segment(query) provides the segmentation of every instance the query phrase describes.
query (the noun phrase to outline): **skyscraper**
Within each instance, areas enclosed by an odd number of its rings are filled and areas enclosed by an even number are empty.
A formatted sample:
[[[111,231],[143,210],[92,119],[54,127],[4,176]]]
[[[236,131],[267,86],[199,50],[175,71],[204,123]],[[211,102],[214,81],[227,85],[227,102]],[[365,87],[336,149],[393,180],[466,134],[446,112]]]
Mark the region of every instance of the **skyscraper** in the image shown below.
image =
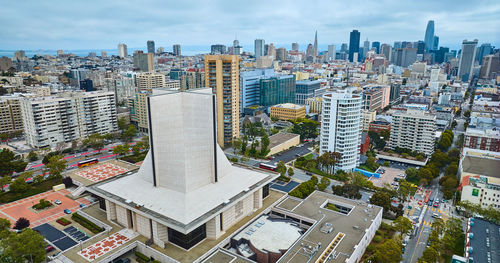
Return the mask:
[[[236,55],[240,55],[242,52],[242,46],[240,46],[239,42],[236,38],[233,42],[233,54]]]
[[[437,50],[439,45],[439,38],[438,36],[434,36],[433,39],[433,49],[431,50]]]
[[[350,33],[349,52],[349,61],[353,63],[354,53],[359,53],[360,36],[360,32],[358,30],[354,30]],[[357,62],[356,60],[355,62]]]
[[[425,51],[427,51],[431,50],[434,45],[434,22],[433,20],[429,20],[427,26],[425,33],[424,41],[425,43]]]
[[[335,60],[336,56],[336,46],[332,44],[330,45],[328,45],[328,58],[331,62],[331,60]]]
[[[276,50],[273,43],[270,43],[267,49],[267,56],[271,56],[274,59],[276,59]]]
[[[299,44],[294,42],[293,44],[292,42],[292,50],[294,51],[298,51],[299,49]]]
[[[315,33],[314,48],[314,56],[318,56],[318,45],[317,34],[317,30]]]
[[[493,50],[493,47],[488,43],[484,43],[478,48],[476,57],[476,61],[478,61],[480,65],[482,65],[483,57],[491,54]]]
[[[148,40],[147,43],[147,49],[148,53],[153,53],[154,55],[155,51],[155,42],[152,40]]]
[[[181,56],[181,45],[179,44],[174,44],[173,47],[173,54],[176,56]]]
[[[417,47],[416,45],[417,50],[417,54],[424,54],[425,48],[425,42],[420,40],[417,43]]]
[[[320,155],[329,152],[337,152],[341,154],[341,160],[335,164],[335,170],[350,171],[358,166],[359,160],[361,137],[361,113],[362,99],[360,95],[351,93],[349,90],[338,91],[330,92],[324,95],[322,104],[320,142]]]
[[[366,57],[367,52],[370,50],[370,40],[369,42],[368,38],[364,41],[363,46],[363,57]]]
[[[220,146],[230,145],[234,139],[239,137],[239,63],[240,57],[237,55],[205,55],[204,64],[205,62],[205,84],[207,87],[211,87],[217,98],[217,124],[217,140]]]
[[[380,52],[380,42],[376,41],[375,41],[373,42],[372,43],[372,48],[375,48],[376,54],[379,54]]]
[[[258,57],[264,56],[264,47],[265,43],[264,39],[256,39],[254,43],[255,54],[255,58],[260,58]]]
[[[211,45],[211,53],[212,55],[221,54],[225,54],[226,52],[226,46],[221,44],[214,44],[216,45]]]
[[[122,43],[119,43],[118,46],[118,55],[120,58],[124,58],[128,56],[127,47],[127,45]]]
[[[384,56],[387,61],[391,61],[392,57],[392,48],[389,44],[385,44],[385,43],[381,45],[381,51],[380,53]]]
[[[393,47],[395,49],[401,48],[402,46],[401,42],[399,41],[395,41]]]
[[[312,62],[314,55],[314,48],[312,44],[308,44],[306,51],[306,59],[311,60],[311,62]]]
[[[154,53],[143,53],[143,51],[138,51],[134,52],[133,57],[134,68],[137,68],[144,72],[150,72],[155,70],[154,63]]]
[[[472,41],[465,40],[463,41],[458,71],[457,77],[465,81],[469,80],[472,75],[474,62],[476,56],[476,52],[478,40],[476,39]]]

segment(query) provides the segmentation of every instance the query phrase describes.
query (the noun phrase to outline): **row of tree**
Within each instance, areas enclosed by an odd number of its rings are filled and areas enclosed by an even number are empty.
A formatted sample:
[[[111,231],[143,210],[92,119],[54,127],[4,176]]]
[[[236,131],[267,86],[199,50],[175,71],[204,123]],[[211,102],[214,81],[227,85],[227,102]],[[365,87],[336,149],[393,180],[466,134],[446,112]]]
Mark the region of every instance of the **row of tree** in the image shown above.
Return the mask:
[[[434,220],[431,232],[428,239],[429,246],[424,251],[422,256],[418,259],[417,263],[432,263],[443,262],[443,260],[449,261],[452,255],[456,254],[460,255],[463,254],[465,241],[465,235],[462,229],[462,222],[456,218],[452,218],[444,222],[443,220],[439,219]]]
[[[7,219],[0,218],[0,262],[33,262],[35,263],[44,262],[46,254],[45,249],[45,242],[43,237],[37,232],[29,228],[17,227],[23,229],[20,233],[10,231],[10,223]]]
[[[448,151],[448,150],[452,145],[454,137],[454,135],[452,131],[450,130],[445,130],[442,134],[440,139],[437,145],[440,150],[444,152]]]

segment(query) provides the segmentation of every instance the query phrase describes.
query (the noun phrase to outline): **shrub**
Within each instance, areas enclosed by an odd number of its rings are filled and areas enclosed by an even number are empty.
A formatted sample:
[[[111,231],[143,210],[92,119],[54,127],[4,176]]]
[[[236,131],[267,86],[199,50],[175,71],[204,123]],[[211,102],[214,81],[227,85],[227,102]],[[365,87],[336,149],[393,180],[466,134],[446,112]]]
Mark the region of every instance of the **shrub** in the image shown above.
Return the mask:
[[[72,221],[70,221],[65,218],[58,218],[60,219],[56,220],[56,222],[64,226],[66,226],[72,223],[70,222]]]
[[[379,243],[383,240],[382,236],[378,235],[376,235],[373,239],[374,242]]]
[[[322,182],[318,184],[317,183],[318,190],[323,191],[326,189],[327,185]]]
[[[39,203],[32,206],[33,209],[37,210],[41,210],[48,207],[52,206],[52,203],[48,201],[47,201],[44,199],[40,199]]]
[[[31,222],[27,219],[23,217],[21,217],[16,221],[14,226],[13,229],[21,230],[25,228],[29,227],[30,223]]]
[[[135,252],[136,258],[137,256],[137,261],[142,262],[149,262],[150,260],[150,258],[143,254],[139,252]]]
[[[96,234],[103,231],[104,229],[98,226],[94,223],[82,216],[77,213],[74,213],[71,218],[76,222],[78,223],[92,232]]]
[[[277,179],[277,180],[285,182],[289,182],[291,180],[290,177],[285,176],[283,175],[284,176],[279,176]]]
[[[62,180],[62,182],[65,186],[67,188],[73,186],[73,181],[71,177],[64,177]]]
[[[238,158],[234,157],[229,159],[231,160],[230,161],[234,163],[237,163],[238,162]]]

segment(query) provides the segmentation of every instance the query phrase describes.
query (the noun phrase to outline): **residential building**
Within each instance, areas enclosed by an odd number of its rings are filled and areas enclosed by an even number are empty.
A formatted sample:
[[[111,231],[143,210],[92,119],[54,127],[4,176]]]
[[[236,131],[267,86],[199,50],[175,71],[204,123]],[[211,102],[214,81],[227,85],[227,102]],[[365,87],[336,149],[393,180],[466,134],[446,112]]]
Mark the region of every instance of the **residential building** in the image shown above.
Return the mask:
[[[301,81],[296,81],[295,104],[299,104],[304,105],[306,100],[306,99],[314,97],[315,91],[321,88],[321,81],[317,80],[312,81],[310,80],[299,80]]]
[[[155,42],[152,40],[148,40],[147,43],[147,52],[150,53],[154,54],[155,52]]]
[[[376,120],[376,111],[364,110],[362,110],[362,130],[366,132],[367,131],[369,130],[370,123]]]
[[[136,75],[136,84],[139,91],[151,91],[152,89],[159,88],[165,88],[165,76],[166,75],[158,73],[149,72],[145,73],[141,73]]]
[[[436,124],[436,116],[422,110],[409,109],[405,111],[395,111],[392,117],[392,121],[391,125],[389,147],[393,149],[397,147],[404,148],[423,153],[429,157],[434,151]]]
[[[220,146],[223,147],[232,143],[232,140],[239,137],[239,102],[240,98],[239,93],[239,67],[240,57],[237,55],[206,55],[204,59],[205,67],[205,85],[212,88],[213,93],[217,95],[217,115],[220,116],[217,120],[217,140]]]
[[[339,170],[350,171],[358,166],[359,162],[362,124],[361,116],[362,104],[362,95],[355,94],[348,90],[329,92],[323,96],[323,100],[321,116],[320,149],[320,156],[326,152],[337,152],[341,154],[342,158],[335,166],[335,171]]]
[[[363,155],[369,150],[370,146],[370,137],[369,137],[367,132],[362,132],[360,148],[360,154],[364,154]]]
[[[205,76],[204,69],[188,69],[184,75],[183,73],[180,77],[181,89],[183,90],[194,89],[198,89],[204,87],[205,87]]]
[[[287,103],[294,103],[296,94],[296,84],[295,75],[279,75],[279,76],[260,79],[260,95],[259,104],[263,106],[271,106],[276,104]]]
[[[148,95],[152,91],[147,91],[143,90],[145,91],[140,91],[135,94],[133,98],[129,98],[127,107],[130,111],[130,115],[131,123],[135,125],[140,132],[147,132],[149,128],[148,120],[147,99]]]
[[[477,46],[478,40],[476,39],[472,41],[464,40],[462,44],[462,49],[457,76],[460,80],[465,81],[467,81],[471,79],[473,74],[474,63],[476,55]]]
[[[261,57],[265,55],[264,53],[265,47],[264,49],[265,43],[264,39],[256,39],[254,45],[255,51],[254,49],[255,57],[256,59]]]
[[[166,80],[165,83],[165,88],[169,89],[173,89],[178,90],[181,88],[181,85],[179,80]]]
[[[390,95],[389,99],[391,103],[392,102],[399,100],[400,94],[400,90],[401,84],[397,83],[392,83],[390,86]]]
[[[349,61],[352,62],[353,62],[353,61],[355,54],[359,54],[360,37],[360,33],[358,30],[354,30],[350,32],[349,52]],[[358,60],[354,61],[354,62],[358,62]]]
[[[152,53],[144,53],[141,51],[135,51],[133,55],[133,60],[134,68],[138,68],[140,71],[147,72],[152,72],[155,70],[154,61],[154,52]]]
[[[121,104],[127,101],[128,99],[133,97],[137,91],[137,89],[134,83],[134,79],[132,77],[119,75],[120,76],[115,76],[111,78],[105,78],[102,90],[113,92],[115,95],[115,100],[117,104]]]
[[[269,195],[268,184],[278,176],[277,174],[230,163],[217,143],[217,118],[223,116],[217,114],[217,100],[211,89],[204,89],[195,91],[159,93],[148,98],[150,150],[140,168],[134,172],[94,184],[86,190],[99,197],[100,206],[105,210],[107,219],[142,236],[163,251],[170,251],[173,244],[178,251],[191,251],[205,240],[216,241],[223,235],[232,232],[232,227],[262,208],[264,199]]]
[[[363,87],[363,110],[375,111],[379,111],[383,109],[382,104],[383,106],[382,101],[383,103],[385,97],[384,90],[382,86],[374,85],[367,85]]]
[[[118,44],[118,55],[120,58],[124,58],[128,56],[127,45],[122,43]]]
[[[174,44],[173,47],[173,52],[174,56],[181,56],[181,45],[179,44]]]
[[[60,93],[59,96],[45,97],[35,97],[25,98],[21,100],[21,105],[26,143],[32,147],[40,148],[47,147],[54,147],[60,143],[68,143],[74,140],[85,138],[94,133],[106,134],[117,130],[117,116],[115,99],[115,95],[111,92],[80,92]]]
[[[483,62],[481,66],[480,73],[480,78],[485,79],[494,79],[498,76],[500,76],[500,56],[498,53],[494,55],[488,55],[483,57],[482,62]]]
[[[283,103],[285,104],[281,104],[275,105],[270,107],[270,114],[271,118],[276,118],[280,120],[294,120],[300,118],[305,118],[306,114],[306,110],[305,106],[301,105],[298,105],[290,103]]]
[[[305,105],[309,107],[309,113],[316,113],[320,114],[321,113],[322,105],[322,97],[314,97],[306,99]]]
[[[240,112],[245,111],[242,109],[252,106],[260,104],[260,97],[261,89],[260,80],[270,78],[277,76],[273,69],[256,69],[249,71],[244,71],[240,72]]]
[[[5,133],[9,133],[18,132],[23,130],[23,121],[21,107],[21,97],[15,96],[0,96],[0,134]]]
[[[390,132],[391,128],[391,123],[382,119],[380,120],[376,120],[370,123],[368,131],[374,131],[378,133],[385,130]]]
[[[489,113],[473,112],[470,118],[469,125],[465,131],[464,144],[465,147],[496,152],[500,152],[500,124],[498,121],[500,118],[500,114],[496,113]]]
[[[221,55],[222,54],[226,54],[226,46],[221,44],[216,44],[211,46],[211,54],[213,55],[217,55],[217,54]]]

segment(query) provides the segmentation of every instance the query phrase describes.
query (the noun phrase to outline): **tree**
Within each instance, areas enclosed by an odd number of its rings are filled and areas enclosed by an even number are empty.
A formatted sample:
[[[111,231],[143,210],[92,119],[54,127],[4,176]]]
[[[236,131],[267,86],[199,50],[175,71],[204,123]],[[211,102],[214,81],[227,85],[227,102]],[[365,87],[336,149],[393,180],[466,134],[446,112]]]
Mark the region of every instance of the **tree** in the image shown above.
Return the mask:
[[[50,158],[48,164],[47,162],[46,167],[49,171],[51,177],[60,177],[62,172],[66,169],[66,165],[67,161],[65,160],[64,160],[62,155],[57,155]]]
[[[298,119],[300,120],[294,121],[294,126],[292,129],[292,133],[295,133],[300,135],[300,140],[303,141],[304,139],[317,137],[318,134],[317,129],[319,125],[319,123],[315,121],[307,119]]]
[[[366,159],[365,165],[367,166],[372,170],[374,171],[380,166],[377,162],[376,164],[376,159],[374,157],[370,157]]]
[[[37,263],[44,262],[46,257],[45,246],[45,242],[43,237],[37,232],[29,228],[25,228],[20,234],[11,233],[5,238],[0,241],[0,245],[2,252],[0,256],[0,262],[13,262],[17,263],[32,262]]]
[[[247,147],[248,143],[248,137],[245,135],[243,138],[241,146],[241,153],[244,155],[246,152]]]
[[[417,183],[419,178],[418,177],[418,170],[416,168],[410,167],[412,168],[408,168],[405,172],[406,176],[406,180],[412,182]]]
[[[10,185],[9,188],[11,192],[16,193],[20,193],[25,192],[28,188],[29,187],[25,180],[25,177],[21,175],[15,179]]]
[[[390,196],[387,192],[383,191],[377,191],[377,192],[373,194],[369,201],[370,201],[371,204],[377,205],[383,207],[385,213],[389,211],[390,211],[391,205],[391,200]]]
[[[138,142],[132,147],[132,151],[134,155],[138,155],[142,152],[141,151],[144,147],[143,143],[142,142]]]
[[[21,230],[30,226],[30,221],[27,219],[23,217],[20,217],[15,223],[13,229],[20,230]]]
[[[445,175],[450,176],[456,176],[456,175],[458,171],[458,167],[456,163],[453,163],[451,164],[447,167],[445,171]]]
[[[284,176],[287,171],[286,168],[285,163],[284,165],[283,161],[280,161],[277,166],[276,172],[277,170],[278,174],[279,172],[281,176]]]
[[[402,256],[401,245],[396,242],[395,240],[391,239],[387,239],[386,241],[378,246],[377,245],[377,250],[373,256],[373,261],[379,263],[397,263],[401,261],[402,260]]]
[[[294,171],[292,167],[289,167],[288,172],[288,176],[292,177],[294,175]]]
[[[32,151],[31,150],[27,156],[27,159],[31,162],[38,160],[38,154],[37,156],[36,152]]]
[[[334,167],[336,163],[340,160],[342,156],[340,153],[336,152],[325,152],[325,153],[317,158],[318,163],[323,167],[326,168],[327,173],[333,174]]]
[[[404,234],[411,230],[413,227],[413,226],[411,222],[408,218],[401,216],[400,216],[394,220],[393,225],[396,231],[401,232],[399,233]]]
[[[10,234],[10,228],[11,224],[9,220],[2,218],[0,218],[0,240],[4,239],[6,237]],[[0,258],[1,260],[1,256]]]
[[[129,144],[125,144],[123,145],[119,145],[114,148],[113,149],[113,154],[124,155],[125,155],[129,154],[130,146]]]
[[[6,175],[11,176],[14,171],[17,172],[23,172],[26,167],[28,163],[23,161],[23,160],[14,154],[15,153],[8,149],[2,149],[2,151],[0,151],[0,176],[4,176]]]
[[[236,138],[238,139],[234,139],[232,143],[233,145],[233,154],[236,154],[236,151],[240,149],[241,149],[242,142],[240,138]]]
[[[117,125],[118,123],[118,127],[123,133],[127,127],[128,123],[127,125],[127,119],[126,121],[125,117],[120,117],[122,118],[118,118]]]
[[[122,134],[121,139],[123,142],[130,143],[137,132],[137,128],[133,125],[132,124],[127,127],[127,128]]]
[[[270,143],[270,141],[268,135],[264,133],[264,134],[261,139],[261,142],[260,155],[262,158],[266,156],[269,152],[268,147]]]
[[[104,137],[97,133],[90,135],[89,137],[83,140],[82,144],[85,146],[89,146],[94,149],[99,150],[103,148],[104,146]]]
[[[469,118],[471,113],[470,110],[466,110],[464,113],[464,117]]]
[[[70,186],[73,186],[73,182],[72,178],[68,176],[69,177],[65,177],[62,179],[62,183],[66,186],[66,188],[72,187]]]
[[[454,120],[453,119],[451,126],[452,130],[453,129],[457,126],[457,122]]]
[[[439,254],[437,250],[434,247],[430,246],[423,251],[423,253],[422,257],[418,259],[418,263],[433,263],[438,262],[439,258]]]

